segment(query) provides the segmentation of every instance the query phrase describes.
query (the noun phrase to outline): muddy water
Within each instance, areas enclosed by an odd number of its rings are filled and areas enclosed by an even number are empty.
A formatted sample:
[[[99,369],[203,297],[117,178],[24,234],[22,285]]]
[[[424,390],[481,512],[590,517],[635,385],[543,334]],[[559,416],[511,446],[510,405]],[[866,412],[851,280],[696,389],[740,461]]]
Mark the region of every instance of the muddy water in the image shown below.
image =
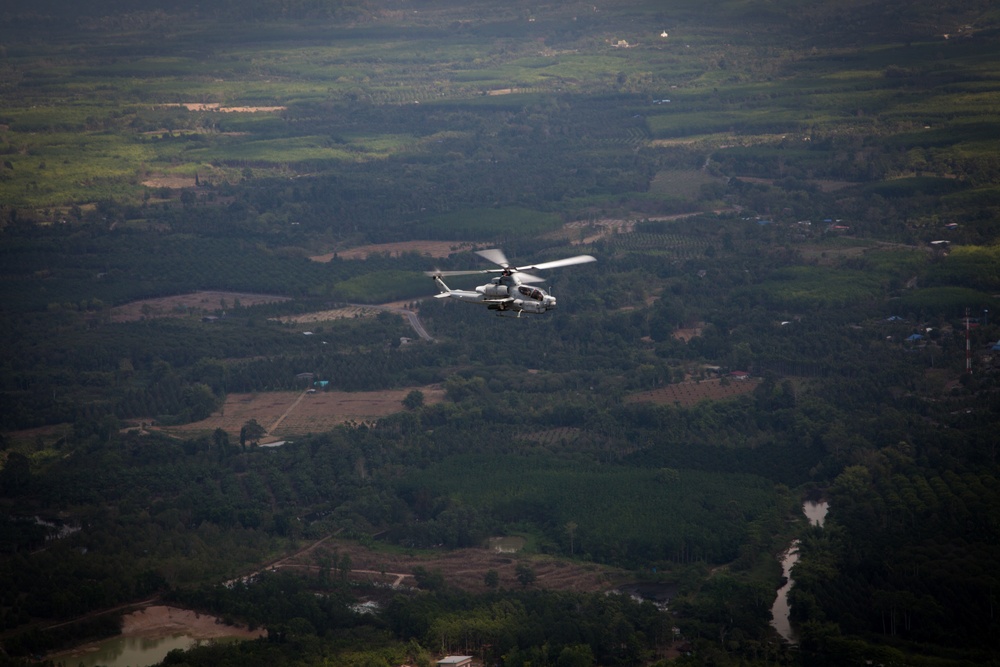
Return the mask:
[[[178,649],[185,650],[204,643],[213,642],[237,641],[237,638],[197,639],[185,634],[180,633],[164,637],[128,637],[120,636],[92,644],[67,654],[61,654],[48,657],[55,664],[62,663],[66,665],[89,667],[103,666],[110,667],[145,667],[161,662],[171,650]]]
[[[794,540],[780,558],[785,584],[778,590],[777,597],[772,607],[772,617],[771,624],[782,637],[791,644],[797,644],[797,637],[790,625],[788,595],[794,582],[791,577],[791,571],[799,557],[798,550],[799,540]],[[824,501],[807,501],[803,506],[803,512],[809,520],[812,525],[822,527],[828,510],[828,503]]]

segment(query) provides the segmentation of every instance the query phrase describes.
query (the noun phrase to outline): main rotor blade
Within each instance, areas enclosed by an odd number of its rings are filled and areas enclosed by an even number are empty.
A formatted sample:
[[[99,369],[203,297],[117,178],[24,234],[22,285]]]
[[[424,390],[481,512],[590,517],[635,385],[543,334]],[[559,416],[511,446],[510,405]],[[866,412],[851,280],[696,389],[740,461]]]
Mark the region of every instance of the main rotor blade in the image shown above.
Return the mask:
[[[527,266],[517,267],[520,270],[540,270],[592,262],[596,261],[595,257],[588,255],[581,255],[568,258]]]
[[[502,251],[498,249],[488,249],[486,250],[476,251],[476,254],[504,268],[510,267],[510,265],[506,257]]]
[[[500,272],[500,269],[491,270],[463,270],[441,271],[425,271],[424,274],[431,277],[438,276],[444,277],[449,276],[471,275]]]
[[[512,275],[518,278],[521,282],[528,283],[534,283],[543,282],[546,280],[541,277],[519,271],[515,271]]]

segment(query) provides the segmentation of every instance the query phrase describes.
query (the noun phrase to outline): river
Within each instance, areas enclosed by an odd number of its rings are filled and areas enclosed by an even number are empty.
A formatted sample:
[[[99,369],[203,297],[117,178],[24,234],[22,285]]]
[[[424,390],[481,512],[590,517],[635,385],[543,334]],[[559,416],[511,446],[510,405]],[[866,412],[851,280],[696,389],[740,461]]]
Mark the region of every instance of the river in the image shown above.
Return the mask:
[[[791,570],[799,558],[798,549],[799,540],[794,540],[781,557],[781,561],[785,583],[778,591],[776,599],[772,607],[772,617],[771,624],[784,639],[791,644],[797,644],[797,637],[790,625],[788,595],[794,582],[791,577]],[[822,527],[828,510],[828,503],[824,501],[806,501],[803,506],[803,512],[809,520],[811,525]]]

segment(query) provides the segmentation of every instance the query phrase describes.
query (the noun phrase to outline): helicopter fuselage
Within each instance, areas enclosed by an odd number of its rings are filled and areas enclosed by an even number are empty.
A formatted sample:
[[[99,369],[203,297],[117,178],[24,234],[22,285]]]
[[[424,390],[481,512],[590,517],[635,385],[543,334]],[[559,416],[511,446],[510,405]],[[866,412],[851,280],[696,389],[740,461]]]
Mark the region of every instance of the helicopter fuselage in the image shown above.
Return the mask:
[[[542,280],[526,271],[554,268],[592,262],[597,260],[588,254],[519,267],[511,265],[499,249],[475,251],[478,255],[500,266],[499,270],[427,272],[434,279],[439,291],[435,298],[451,298],[470,303],[481,303],[501,315],[515,312],[518,317],[522,313],[542,314],[557,307],[556,298],[531,284]],[[479,286],[472,290],[453,290],[442,281],[444,275],[469,275],[478,273],[500,273],[487,284]]]
[[[491,310],[497,311],[501,314],[509,311],[519,314],[523,312],[534,314],[542,314],[557,307],[556,299],[539,288],[524,284],[513,276],[501,276],[492,279],[490,283],[476,287],[475,291],[459,290],[451,290],[439,277],[435,277],[435,281],[438,285],[440,292],[437,297],[450,297],[466,302],[483,303]]]

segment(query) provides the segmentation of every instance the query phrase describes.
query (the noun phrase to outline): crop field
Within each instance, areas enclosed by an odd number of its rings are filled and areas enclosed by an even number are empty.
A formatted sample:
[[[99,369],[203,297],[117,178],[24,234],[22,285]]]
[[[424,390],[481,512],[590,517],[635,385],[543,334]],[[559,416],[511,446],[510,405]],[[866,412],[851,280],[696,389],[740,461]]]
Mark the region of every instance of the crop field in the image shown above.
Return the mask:
[[[318,391],[314,394],[302,392],[277,392],[238,394],[229,394],[221,410],[204,420],[180,426],[165,428],[168,432],[187,437],[199,433],[209,433],[220,427],[232,436],[238,436],[241,428],[247,421],[254,419],[268,430],[269,439],[327,431],[347,422],[373,422],[380,418],[403,410],[402,400],[415,388],[423,393],[425,404],[435,404],[444,400],[444,389],[436,385],[370,392]]]
[[[691,381],[673,384],[631,395],[626,399],[630,402],[648,402],[664,405],[678,405],[682,407],[690,407],[703,401],[722,400],[737,397],[751,392],[757,387],[760,381],[752,379],[742,380],[734,380],[724,384],[720,378],[698,381]]]
[[[708,240],[692,238],[678,233],[666,234],[638,233],[631,233],[614,236],[608,245],[616,252],[662,252],[678,259],[693,259],[703,257],[709,244]]]
[[[183,317],[194,314],[210,313],[232,307],[238,302],[243,306],[249,306],[286,301],[288,297],[269,295],[222,291],[200,291],[195,293],[138,300],[111,309],[111,322],[125,322],[164,317]]]
[[[661,195],[679,197],[689,199],[697,199],[703,185],[723,182],[720,178],[713,176],[702,170],[665,170],[657,173],[650,183],[650,192]]]
[[[449,586],[469,591],[482,592],[488,590],[483,579],[487,571],[494,570],[500,575],[500,586],[504,588],[520,587],[516,575],[516,566],[528,561],[537,576],[533,586],[540,589],[591,592],[603,591],[630,580],[628,571],[592,563],[567,561],[550,557],[536,556],[528,560],[499,553],[487,546],[446,551],[405,552],[387,549],[369,548],[352,541],[330,539],[323,541],[307,551],[281,561],[274,566],[283,569],[318,571],[317,563],[325,556],[336,562],[345,555],[350,557],[352,579],[394,583],[400,574],[407,575],[400,583],[405,586],[415,586],[412,571],[419,566],[431,572],[440,572]]]
[[[353,319],[369,317],[373,317],[382,312],[380,308],[365,306],[347,306],[345,307],[288,316],[279,318],[281,322],[301,324],[307,324],[344,319]]]
[[[412,241],[378,244],[371,244],[310,257],[314,261],[323,263],[330,262],[335,256],[341,259],[364,260],[373,255],[386,255],[395,257],[405,254],[413,253],[434,258],[442,258],[454,253],[472,249],[473,243],[462,241],[447,241],[416,240]]]

